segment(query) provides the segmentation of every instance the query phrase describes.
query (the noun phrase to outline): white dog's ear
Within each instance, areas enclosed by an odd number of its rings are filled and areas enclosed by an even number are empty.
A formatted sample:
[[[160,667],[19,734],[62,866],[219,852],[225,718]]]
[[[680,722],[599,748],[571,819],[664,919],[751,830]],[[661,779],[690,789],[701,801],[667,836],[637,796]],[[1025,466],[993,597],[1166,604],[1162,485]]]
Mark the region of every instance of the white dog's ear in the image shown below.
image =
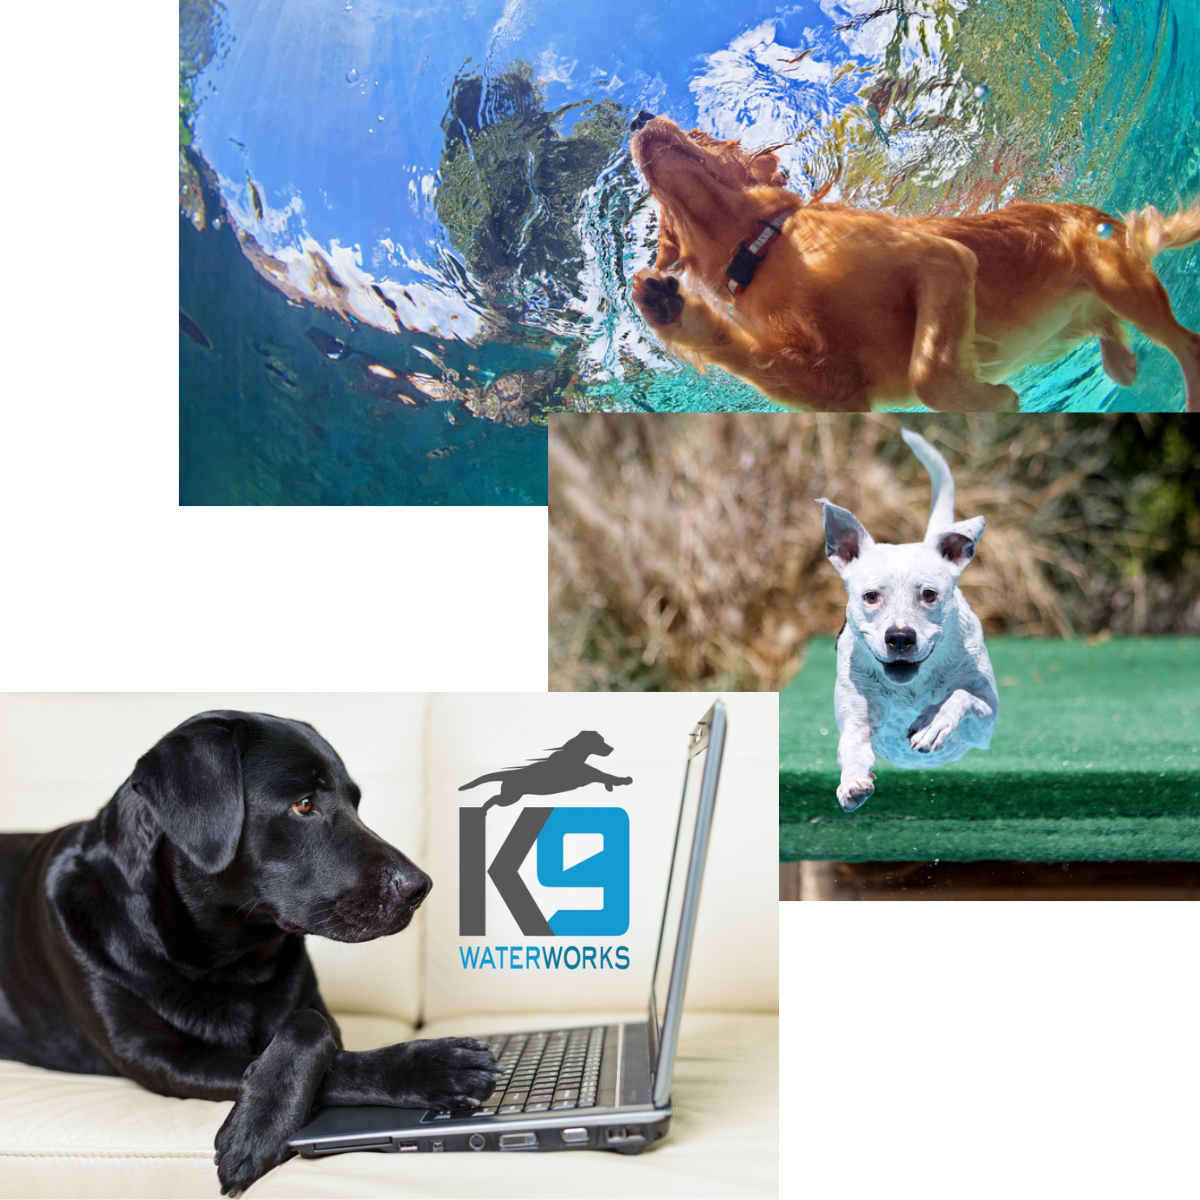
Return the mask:
[[[931,540],[938,553],[955,568],[956,573],[961,572],[974,556],[978,542],[984,530],[985,522],[984,517],[975,517],[952,525],[935,535]]]
[[[856,517],[849,511],[833,504],[829,500],[822,498],[816,501],[824,506],[823,513],[827,555],[839,574],[843,574],[850,564],[874,546],[874,541]]]

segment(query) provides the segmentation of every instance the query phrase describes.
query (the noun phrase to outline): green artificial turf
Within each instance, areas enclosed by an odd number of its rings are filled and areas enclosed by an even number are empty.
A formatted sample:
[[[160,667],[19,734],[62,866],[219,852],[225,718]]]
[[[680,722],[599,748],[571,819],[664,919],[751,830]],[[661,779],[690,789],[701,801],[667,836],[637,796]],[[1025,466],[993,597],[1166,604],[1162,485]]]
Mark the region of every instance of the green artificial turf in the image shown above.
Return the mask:
[[[837,730],[833,707],[836,644],[830,639],[813,640],[797,680],[780,696],[780,861],[807,859],[844,861],[1012,859],[1030,861],[1200,860],[1200,637],[1113,639],[1100,644],[989,637],[987,644],[999,687],[1000,709],[991,746],[936,770],[904,770],[877,759],[875,793],[859,811],[845,815],[837,804]]]

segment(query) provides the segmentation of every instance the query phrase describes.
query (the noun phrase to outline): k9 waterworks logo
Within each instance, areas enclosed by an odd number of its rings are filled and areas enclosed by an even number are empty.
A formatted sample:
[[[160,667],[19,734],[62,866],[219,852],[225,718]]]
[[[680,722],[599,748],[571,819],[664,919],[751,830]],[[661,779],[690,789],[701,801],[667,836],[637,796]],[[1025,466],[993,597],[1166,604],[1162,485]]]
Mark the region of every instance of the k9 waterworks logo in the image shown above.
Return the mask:
[[[460,787],[460,792],[487,783],[500,783],[500,790],[478,808],[460,808],[460,936],[486,936],[486,881],[488,877],[525,937],[609,937],[623,935],[629,928],[629,819],[626,810],[616,807],[524,807],[502,843],[487,863],[486,815],[493,806],[509,807],[529,796],[551,796],[600,782],[608,792],[633,780],[604,773],[586,762],[588,756],[612,754],[612,749],[597,732],[583,731],[544,757],[520,766],[486,774]],[[536,850],[536,879],[543,889],[601,889],[601,908],[558,908],[548,914],[542,911],[519,873],[531,850]],[[536,947],[498,947],[511,953],[525,951],[523,965],[556,965],[561,956],[547,949],[539,957]],[[595,950],[576,951],[576,963],[596,960]],[[601,957],[610,961],[611,948],[601,948]]]

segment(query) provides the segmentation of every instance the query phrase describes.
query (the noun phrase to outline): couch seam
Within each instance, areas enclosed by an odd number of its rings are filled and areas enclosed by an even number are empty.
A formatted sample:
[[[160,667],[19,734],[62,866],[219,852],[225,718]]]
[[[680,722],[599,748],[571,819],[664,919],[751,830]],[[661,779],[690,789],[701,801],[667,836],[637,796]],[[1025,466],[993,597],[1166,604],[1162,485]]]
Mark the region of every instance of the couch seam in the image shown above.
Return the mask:
[[[95,1151],[86,1153],[48,1150],[12,1150],[0,1149],[0,1158],[9,1157],[36,1158],[81,1158],[119,1159],[123,1158],[154,1159],[158,1158],[167,1159],[194,1158],[211,1162],[212,1155],[206,1151],[186,1151],[146,1153],[147,1152]]]

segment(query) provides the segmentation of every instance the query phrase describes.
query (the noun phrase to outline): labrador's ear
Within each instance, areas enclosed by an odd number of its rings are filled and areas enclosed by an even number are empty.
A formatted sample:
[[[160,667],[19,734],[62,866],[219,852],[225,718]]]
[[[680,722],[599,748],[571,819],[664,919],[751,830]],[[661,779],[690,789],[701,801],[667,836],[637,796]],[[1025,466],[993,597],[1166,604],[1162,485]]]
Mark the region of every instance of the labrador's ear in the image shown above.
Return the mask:
[[[193,863],[210,874],[227,868],[234,857],[242,830],[245,810],[241,760],[248,740],[249,723],[243,718],[205,714],[191,719],[166,735],[137,762],[130,780],[133,790],[146,800],[168,839],[180,848]]]

